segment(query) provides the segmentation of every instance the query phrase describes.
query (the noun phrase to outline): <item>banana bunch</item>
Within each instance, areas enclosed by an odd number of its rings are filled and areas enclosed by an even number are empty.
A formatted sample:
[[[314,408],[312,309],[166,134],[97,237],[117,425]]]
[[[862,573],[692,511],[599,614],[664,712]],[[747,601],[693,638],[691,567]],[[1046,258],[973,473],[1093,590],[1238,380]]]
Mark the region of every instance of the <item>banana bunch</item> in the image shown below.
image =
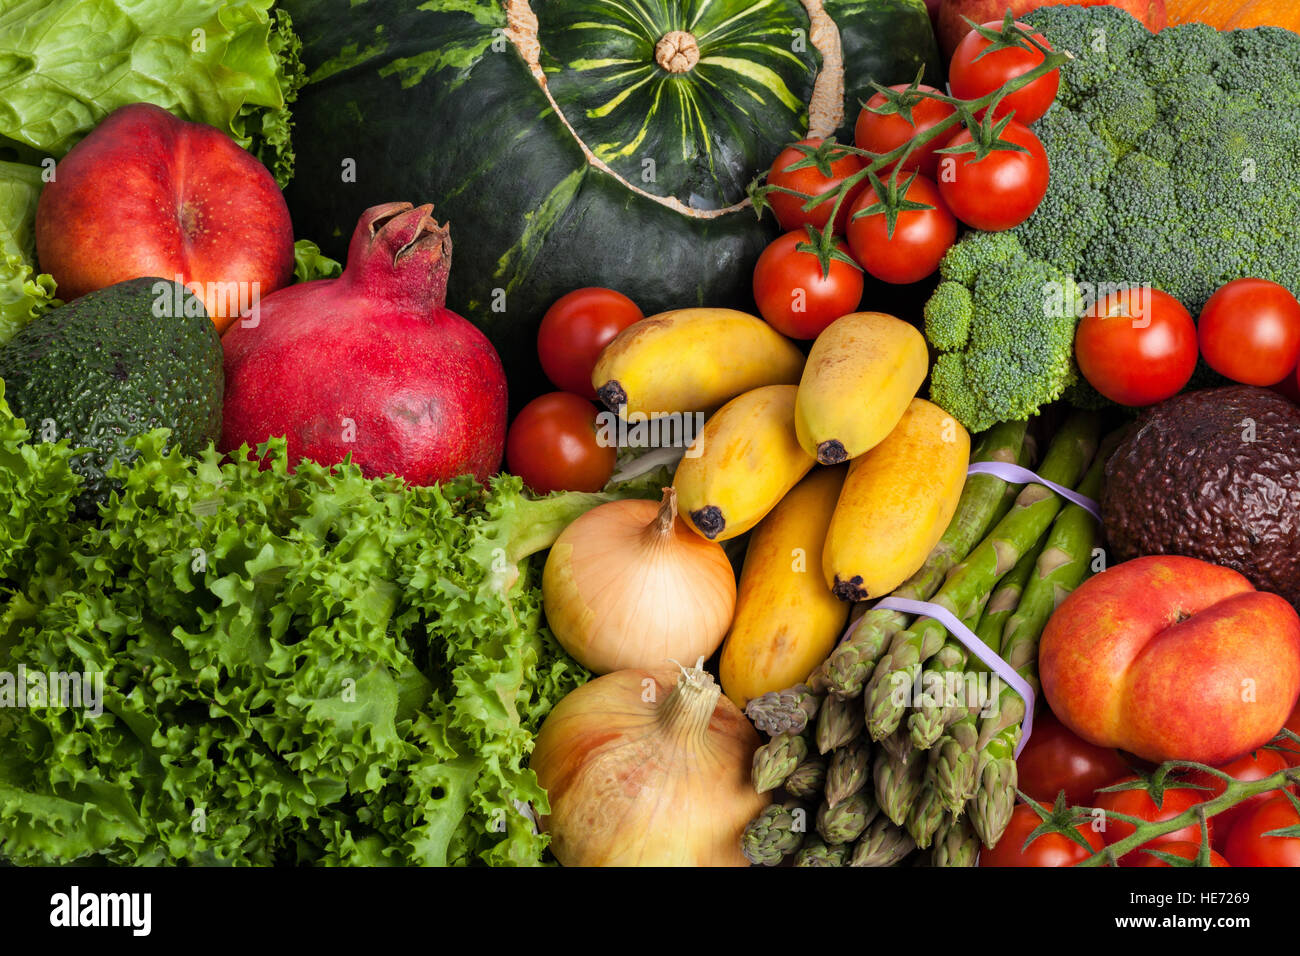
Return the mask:
[[[802,682],[829,654],[846,625],[851,603],[886,596],[920,567],[950,522],[964,483],[970,450],[970,436],[951,416],[916,395],[928,372],[928,351],[923,335],[907,322],[879,312],[844,315],[821,332],[807,357],[762,320],[733,310],[699,308],[654,315],[625,329],[600,355],[592,382],[610,410],[653,417],[699,411],[712,413],[680,463],[673,480],[682,520],[705,538],[722,541],[750,532],[733,621],[722,652],[720,674],[723,690],[741,707],[752,698]]]

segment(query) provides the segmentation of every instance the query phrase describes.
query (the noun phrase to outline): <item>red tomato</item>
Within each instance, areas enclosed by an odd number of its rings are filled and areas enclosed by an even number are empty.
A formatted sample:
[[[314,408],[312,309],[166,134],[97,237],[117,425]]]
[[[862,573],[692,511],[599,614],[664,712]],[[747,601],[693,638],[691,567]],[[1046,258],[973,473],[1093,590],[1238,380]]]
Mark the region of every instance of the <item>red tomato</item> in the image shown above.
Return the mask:
[[[1058,833],[1044,834],[1025,847],[1025,842],[1042,821],[1031,807],[1022,803],[1015,807],[1010,821],[1002,837],[992,849],[985,848],[980,852],[979,867],[1072,867],[1105,847],[1101,837],[1086,824],[1076,828],[1092,850],[1087,850],[1067,837]]]
[[[892,238],[888,233],[887,219],[883,212],[872,213],[856,219],[852,217],[878,202],[875,190],[864,191],[855,202],[847,229],[847,239],[854,258],[869,273],[880,280],[894,284],[911,284],[932,275],[938,268],[941,259],[956,240],[957,224],[934,183],[918,174],[906,190],[904,199],[934,207],[927,210],[903,210],[897,217]]]
[[[1125,406],[1144,406],[1164,400],[1179,392],[1191,378],[1197,362],[1196,328],[1189,313],[1175,298],[1159,290],[1149,290],[1149,296],[1137,288],[1113,293],[1093,304],[1080,323],[1076,333],[1075,349],[1080,369],[1088,381],[1107,398]]]
[[[1160,807],[1156,807],[1146,790],[1127,790],[1097,793],[1093,805],[1109,813],[1116,812],[1126,814],[1147,821],[1165,821],[1180,815],[1202,801],[1205,791],[1171,786],[1165,789]],[[1176,842],[1200,842],[1201,837],[1199,824],[1192,824],[1150,841],[1143,847],[1154,847]],[[1135,830],[1133,825],[1119,820],[1107,818],[1104,834],[1105,845],[1111,845],[1133,834]],[[1135,866],[1141,863],[1139,852],[1134,850],[1120,858],[1120,866]],[[1211,837],[1214,831],[1214,818],[1209,818]],[[1133,775],[1115,783],[1139,779]]]
[[[508,471],[522,478],[525,484],[536,493],[543,494],[558,490],[593,492],[600,490],[608,481],[615,467],[616,449],[612,442],[604,446],[599,440],[597,422],[598,409],[593,403],[571,393],[553,392],[536,398],[522,409],[509,429],[506,450]]]
[[[1278,751],[1260,749],[1217,768],[1238,780],[1247,782],[1259,780],[1285,769],[1289,765]],[[1216,815],[1214,819],[1216,847],[1222,847],[1236,823],[1255,807],[1278,795],[1270,792],[1253,797]],[[1192,772],[1184,778],[1189,783],[1210,788],[1203,792],[1202,800],[1209,800],[1222,794],[1226,788],[1224,781],[1210,774],[1202,772]]]
[[[597,396],[592,383],[593,368],[603,347],[623,329],[644,317],[640,308],[626,296],[611,289],[593,287],[575,290],[561,297],[545,313],[538,332],[538,351],[543,370],[554,385],[562,390],[594,400]]]
[[[1156,848],[1158,852],[1162,852],[1191,861],[1196,860],[1202,845],[1198,842],[1180,841],[1163,844]],[[1138,852],[1142,860],[1133,865],[1139,867],[1172,867],[1173,865],[1143,850]],[[1212,849],[1209,856],[1209,866],[1214,867],[1228,867],[1232,865],[1221,855]]]
[[[1198,320],[1198,333],[1201,352],[1207,363],[1219,373],[1237,382],[1259,386],[1274,385],[1291,375],[1300,360],[1300,304],[1289,290],[1277,283],[1255,278],[1242,278],[1224,285],[1208,300]]]
[[[862,272],[850,263],[832,258],[828,275],[824,276],[817,255],[795,249],[799,243],[811,241],[808,232],[802,231],[788,232],[770,244],[759,257],[754,272],[754,296],[762,317],[781,333],[796,339],[813,339],[835,319],[857,310],[862,298],[864,283]],[[843,243],[837,240],[838,247],[847,253]]]
[[[802,152],[792,147],[786,147],[774,160],[767,178],[767,184],[787,188],[808,196],[817,196],[836,188],[847,178],[862,169],[862,162],[857,156],[849,155],[830,163],[831,177],[823,176],[814,165],[795,170],[786,170],[790,166],[808,158]],[[834,206],[834,199],[829,199],[807,212],[801,208],[808,201],[776,190],[767,194],[767,199],[782,229],[786,231],[799,230],[807,223],[819,231],[827,224]],[[849,210],[858,193],[867,185],[865,178],[843,199],[834,231],[843,234]],[[799,141],[805,145],[818,146],[823,142],[818,137]]]
[[[1286,796],[1277,796],[1256,807],[1233,828],[1224,850],[1224,856],[1231,865],[1237,867],[1300,867],[1300,836],[1271,836],[1265,835],[1272,831],[1300,826],[1300,815]]]
[[[911,123],[899,113],[878,114],[872,111],[888,102],[885,93],[876,93],[860,111],[855,127],[855,146],[881,155],[890,152],[912,139],[917,134],[928,130],[955,114],[955,108],[948,104],[930,98],[921,98],[911,106]],[[932,181],[937,175],[939,159],[934,152],[946,144],[952,135],[941,134],[912,153],[901,166],[905,170],[919,170]],[[934,93],[940,92],[934,88],[921,83],[918,90]],[[878,171],[882,178],[897,164],[891,164]],[[904,91],[910,88],[907,83],[890,87],[895,91]]]
[[[950,65],[949,78],[951,92],[954,97],[968,100],[985,96],[1040,65],[1045,58],[1038,50],[1019,47],[1009,47],[983,55],[992,43],[972,29],[955,49]],[[1014,112],[1016,121],[1028,125],[1044,115],[1055,100],[1059,85],[1059,70],[1054,70],[1036,79],[1027,86],[1003,98],[995,109],[994,118],[1000,118]],[[984,27],[1000,31],[1003,21],[989,21]],[[1048,49],[1053,49],[1041,34],[1033,33],[1034,38]],[[1028,24],[1017,22],[1018,27],[1029,30]]]
[[[1129,767],[1116,750],[1096,746],[1080,738],[1062,724],[1045,706],[1035,716],[1032,734],[1016,762],[1020,789],[1033,798],[1051,804],[1063,789],[1070,805],[1092,805],[1094,791],[1131,772]]]
[[[1281,755],[1290,766],[1300,766],[1300,743],[1285,738],[1280,745],[1283,749]],[[1300,737],[1300,701],[1292,714],[1284,727]]]
[[[1042,144],[1031,130],[1013,119],[1001,135],[1002,139],[1025,148],[1028,152],[1005,149],[995,150],[979,161],[974,161],[975,153],[943,154],[940,159],[939,189],[952,212],[967,225],[985,231],[1004,231],[1022,223],[1037,209],[1047,191],[1049,179],[1049,162]],[[951,139],[948,146],[960,146],[973,141],[970,130],[962,130]]]

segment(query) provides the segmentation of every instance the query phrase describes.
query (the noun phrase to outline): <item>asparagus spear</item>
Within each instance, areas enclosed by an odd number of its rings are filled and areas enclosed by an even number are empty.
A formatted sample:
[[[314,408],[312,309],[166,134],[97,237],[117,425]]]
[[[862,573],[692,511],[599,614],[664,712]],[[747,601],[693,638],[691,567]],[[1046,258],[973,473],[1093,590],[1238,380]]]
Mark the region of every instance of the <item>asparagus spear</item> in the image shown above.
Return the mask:
[[[795,867],[841,867],[846,865],[851,848],[848,844],[838,845],[829,845],[812,835],[796,855],[794,863]]]
[[[802,733],[809,722],[816,716],[822,696],[813,692],[807,684],[799,684],[786,690],[770,692],[752,699],[746,704],[745,713],[759,731],[771,736]]]
[[[929,767],[929,777],[945,807],[954,815],[961,814],[967,801],[974,796],[978,783],[978,717],[986,702],[970,700],[968,683],[959,703],[960,716],[949,724],[944,734],[934,746]],[[975,630],[976,635],[993,649],[999,648],[1004,624],[1014,612],[1023,589],[1036,564],[1039,550],[1037,545],[1028,551],[1000,583],[993,593]],[[915,712],[909,720],[909,729],[915,741],[917,717]],[[969,673],[975,675],[987,672],[982,668]]]
[[[931,599],[961,620],[976,618],[990,591],[1050,525],[1061,508],[1061,498],[1041,484],[1034,483],[1023,487],[1011,509],[961,563],[952,569],[941,588]],[[945,644],[948,633],[941,623],[924,616],[895,636],[888,652],[877,664],[867,688],[867,722],[873,739],[880,739],[898,728],[907,701],[900,699],[899,688],[912,686],[925,662]],[[1072,415],[1057,433],[1048,450],[1038,474],[1057,483],[1069,485],[1076,482],[1095,452],[1098,426],[1095,414],[1078,412]]]
[[[907,830],[919,848],[924,849],[929,847],[933,837],[946,815],[944,806],[935,787],[927,781],[922,785],[916,798],[909,809],[905,824]]]
[[[829,694],[820,708],[816,730],[816,742],[819,752],[824,755],[848,743],[861,734],[863,725],[856,702]]]
[[[1037,691],[1037,646],[1042,630],[1059,603],[1087,577],[1094,548],[1099,544],[1101,531],[1096,518],[1084,508],[1071,504],[1062,511],[1052,528],[1015,613],[1006,621],[999,653]],[[993,846],[1003,833],[1014,808],[1017,779],[1014,751],[1021,737],[1021,724],[1025,711],[1025,701],[1010,687],[1002,688],[995,714],[984,719],[980,728],[978,765],[979,787],[970,807],[975,830],[986,846]],[[1079,486],[1080,493],[1097,500],[1104,484],[1105,465],[1119,438],[1113,434],[1104,441],[1091,467]]]
[[[860,791],[835,807],[831,807],[824,801],[821,805],[817,815],[816,830],[827,843],[832,845],[849,844],[856,840],[865,829],[879,813],[880,808],[869,792]]]
[[[990,475],[974,475],[967,480],[956,510],[944,534],[921,568],[893,592],[894,596],[927,601],[940,586],[949,571],[1010,508],[1018,488]],[[899,612],[883,610],[868,610],[849,638],[838,646],[824,664],[828,690],[840,697],[857,698],[890,639],[906,625],[907,617]],[[1026,440],[1026,422],[1011,422],[998,425],[984,433],[977,442],[971,459],[978,462],[997,461],[1026,465],[1032,458],[1032,442]]]
[[[899,765],[907,763],[913,756],[915,750],[909,735],[902,727],[899,730],[878,742],[882,748],[886,750]]]
[[[827,764],[822,757],[811,754],[801,761],[784,783],[784,788],[789,795],[800,800],[813,801],[819,798],[825,785]]]
[[[935,834],[931,859],[935,867],[974,867],[977,862],[980,846],[969,817],[946,817]]]
[[[912,804],[919,793],[926,774],[926,761],[914,756],[906,761],[898,760],[888,749],[882,748],[877,755],[873,768],[873,774],[877,802],[883,812],[897,825],[904,826]]]
[[[756,792],[763,793],[772,790],[782,785],[808,753],[808,745],[806,740],[798,734],[785,734],[774,737],[754,751],[752,766],[752,781]]]
[[[789,801],[784,804],[771,804],[746,826],[741,839],[743,855],[754,865],[775,866],[800,847],[805,837],[807,828],[807,808],[795,801]]]
[[[867,829],[855,844],[849,865],[856,867],[887,867],[896,865],[915,849],[915,844],[905,830],[894,824],[886,817],[880,815]]]
[[[833,751],[826,773],[825,784],[825,797],[829,806],[833,807],[852,796],[864,787],[869,776],[871,750],[869,742],[863,736],[859,736],[848,744]]]

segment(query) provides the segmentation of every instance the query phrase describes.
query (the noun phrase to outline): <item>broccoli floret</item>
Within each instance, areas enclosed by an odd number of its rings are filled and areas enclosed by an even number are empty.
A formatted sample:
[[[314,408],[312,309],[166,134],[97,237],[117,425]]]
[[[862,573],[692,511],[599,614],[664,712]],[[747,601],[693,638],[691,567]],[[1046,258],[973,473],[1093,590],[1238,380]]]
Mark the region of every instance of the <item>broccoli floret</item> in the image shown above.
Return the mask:
[[[1080,386],[1071,353],[1076,313],[1059,322],[1042,316],[1043,288],[1053,282],[1077,295],[1080,287],[1149,285],[1167,292],[1196,315],[1217,287],[1246,275],[1276,281],[1300,295],[1300,244],[1293,235],[1300,213],[1300,34],[1272,28],[1220,32],[1201,24],[1180,25],[1152,35],[1140,22],[1115,7],[1048,6],[1024,16],[1056,48],[1074,56],[1062,66],[1059,100],[1033,127],[1045,146],[1052,172],[1044,201],[1026,222],[1005,234],[969,233],[949,251],[941,271],[944,281],[926,309],[927,334],[941,354],[932,374],[932,398],[973,430],[1027,415],[1064,394],[1090,406],[1094,397]]]
[[[1300,35],[1273,28],[1221,32],[1200,23],[1175,26],[1153,35],[1128,14],[1114,7],[1043,7],[1024,17],[1056,47],[1076,56],[1061,68],[1062,85],[1073,91],[1034,125],[1048,154],[1052,174],[1047,196],[1033,216],[1015,230],[1028,251],[1084,281],[1151,285],[1170,293],[1196,315],[1215,288],[1244,275],[1272,279],[1300,293],[1300,245],[1288,237],[1300,215],[1300,160],[1293,145],[1300,140]]]
[[[955,281],[943,281],[936,289],[924,309],[925,333],[930,343],[939,351],[959,351],[968,343],[974,310],[974,300],[969,287]]]
[[[941,353],[932,372],[931,398],[972,431],[981,431],[1001,421],[1029,418],[1042,406],[1058,399],[1078,375],[1072,357],[1074,332],[1080,308],[1079,291],[1069,276],[1045,263],[1031,259],[1010,233],[973,233],[951,249],[940,269],[944,279],[925,309],[926,336]]]

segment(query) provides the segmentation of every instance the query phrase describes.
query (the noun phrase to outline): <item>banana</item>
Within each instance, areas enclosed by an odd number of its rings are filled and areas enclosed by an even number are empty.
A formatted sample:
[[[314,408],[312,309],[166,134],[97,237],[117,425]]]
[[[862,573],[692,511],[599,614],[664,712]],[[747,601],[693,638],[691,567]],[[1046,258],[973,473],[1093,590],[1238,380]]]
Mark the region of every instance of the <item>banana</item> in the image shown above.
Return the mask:
[[[680,516],[695,530],[708,539],[723,541],[741,534],[755,526],[812,467],[815,461],[797,443],[793,422],[796,388],[795,384],[766,386],[751,390],[730,401],[708,420],[678,466],[673,482],[678,498]]]
[[[825,540],[822,564],[826,582],[843,600],[860,601],[886,596],[919,569],[943,534],[956,509],[966,479],[971,440],[966,430],[942,409],[923,399],[913,399],[895,429],[881,442],[851,463]]]
[[[799,443],[822,464],[836,464],[859,456],[883,440],[895,426],[924,381],[928,371],[928,348],[923,335],[910,324],[884,313],[866,312],[845,315],[828,326],[814,342],[800,381],[796,411],[796,426]]]
[[[824,542],[847,468],[815,468],[758,524],[750,538],[744,560],[735,613],[722,650],[719,671],[723,692],[739,706],[769,691],[781,690],[803,681],[829,655],[845,626],[851,606],[835,597],[824,581],[821,564]]]
[[[623,330],[603,349],[594,368],[592,382],[602,402],[612,411],[622,415],[643,414],[653,418],[675,413],[711,412],[738,395],[764,385],[797,383],[804,366],[803,352],[764,321],[752,315],[730,309],[688,308],[646,317]]]

